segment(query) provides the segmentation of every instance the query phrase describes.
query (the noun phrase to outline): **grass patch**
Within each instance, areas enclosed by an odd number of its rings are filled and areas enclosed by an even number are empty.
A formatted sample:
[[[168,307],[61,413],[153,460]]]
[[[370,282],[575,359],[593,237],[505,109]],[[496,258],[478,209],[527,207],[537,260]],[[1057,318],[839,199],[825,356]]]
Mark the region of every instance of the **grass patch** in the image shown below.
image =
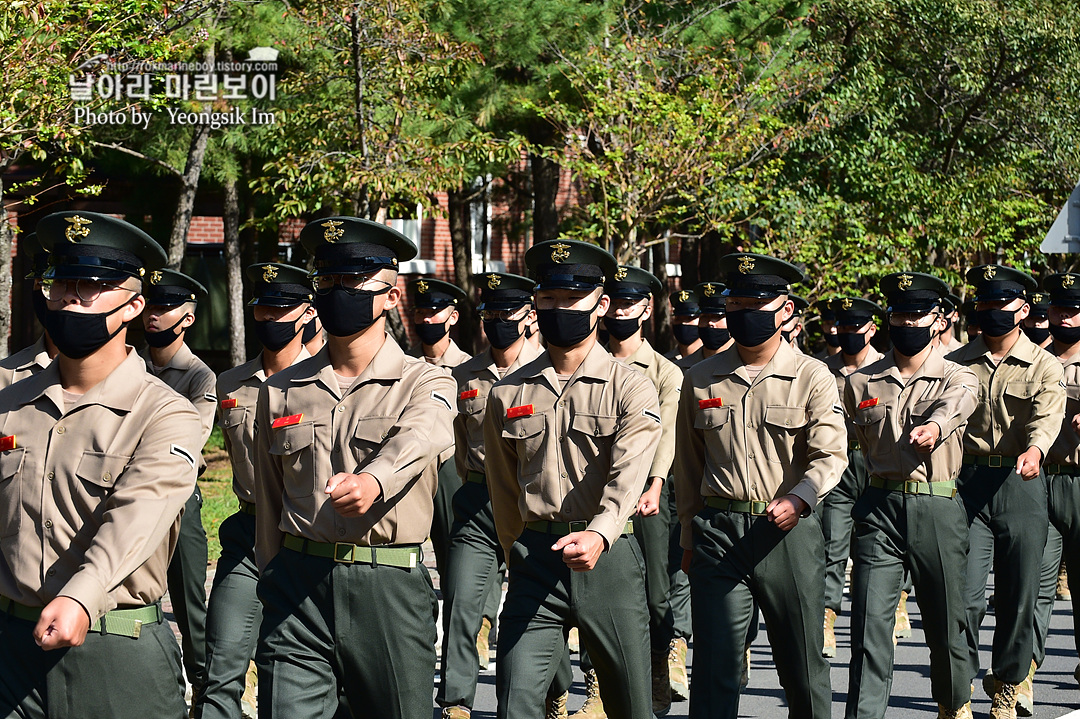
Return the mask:
[[[203,453],[207,464],[207,469],[199,479],[199,487],[203,497],[202,521],[208,542],[208,557],[210,561],[217,561],[221,553],[219,538],[219,527],[222,521],[236,512],[238,506],[236,497],[232,489],[232,472],[230,463],[222,445],[220,429],[216,427]],[[216,434],[218,447],[213,447]]]

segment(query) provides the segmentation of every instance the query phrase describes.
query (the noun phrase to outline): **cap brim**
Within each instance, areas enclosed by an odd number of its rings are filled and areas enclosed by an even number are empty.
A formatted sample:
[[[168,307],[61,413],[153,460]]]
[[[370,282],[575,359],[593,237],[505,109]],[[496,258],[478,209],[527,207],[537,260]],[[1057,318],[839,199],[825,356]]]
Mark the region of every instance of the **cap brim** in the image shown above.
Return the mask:
[[[536,291],[561,289],[570,290],[592,291],[599,288],[603,288],[603,284],[598,281],[595,284],[565,280],[545,280],[537,284]]]
[[[85,265],[56,265],[51,268],[52,272],[49,279],[83,279],[113,282],[122,282],[135,276],[126,272],[101,266]]]

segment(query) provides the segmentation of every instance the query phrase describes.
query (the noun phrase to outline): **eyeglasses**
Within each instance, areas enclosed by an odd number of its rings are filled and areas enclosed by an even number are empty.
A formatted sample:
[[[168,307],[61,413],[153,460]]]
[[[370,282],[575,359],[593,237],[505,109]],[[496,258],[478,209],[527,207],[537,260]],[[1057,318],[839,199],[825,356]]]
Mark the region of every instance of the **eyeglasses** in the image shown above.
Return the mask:
[[[124,289],[119,284],[89,279],[43,279],[41,283],[41,290],[46,299],[50,301],[59,301],[73,293],[82,303],[87,304],[91,303],[98,299],[103,292]],[[129,291],[138,294],[134,290]]]
[[[321,295],[327,294],[337,285],[350,294],[354,294],[360,291],[376,292],[377,293],[389,290],[393,285],[370,274],[327,274],[315,277],[315,292]]]
[[[908,326],[925,327],[931,325],[940,314],[936,311],[927,313],[915,312],[893,312],[889,314],[889,324],[892,326]]]
[[[524,318],[525,314],[523,311],[528,307],[522,307],[514,310],[499,311],[489,310],[480,310],[479,315],[482,321],[486,322],[497,321],[504,321],[520,320]]]

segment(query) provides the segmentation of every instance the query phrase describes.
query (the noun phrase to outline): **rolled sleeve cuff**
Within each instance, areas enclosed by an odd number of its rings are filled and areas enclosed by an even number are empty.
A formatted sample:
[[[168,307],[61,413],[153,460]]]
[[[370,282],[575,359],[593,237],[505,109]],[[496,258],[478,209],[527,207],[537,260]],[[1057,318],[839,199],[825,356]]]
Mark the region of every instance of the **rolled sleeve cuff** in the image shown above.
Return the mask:
[[[610,514],[603,514],[596,517],[590,522],[585,529],[596,532],[604,538],[607,544],[607,549],[610,549],[621,534],[626,524],[619,526]]]
[[[927,423],[932,422],[936,423],[940,430],[939,443],[947,438],[951,434],[954,429],[952,421],[954,414],[946,408],[942,408],[935,412],[928,418]]]
[[[815,508],[818,502],[817,493],[808,483],[804,482],[799,484],[791,490],[789,494],[795,495],[804,501],[811,511]]]
[[[84,571],[79,571],[72,577],[58,594],[76,601],[87,611],[91,625],[108,611],[108,603],[107,592],[98,580]]]
[[[1029,439],[1028,444],[1024,451],[1031,447],[1037,447],[1041,453],[1041,462],[1045,462],[1047,456],[1055,438],[1050,438],[1040,435],[1036,435]]]

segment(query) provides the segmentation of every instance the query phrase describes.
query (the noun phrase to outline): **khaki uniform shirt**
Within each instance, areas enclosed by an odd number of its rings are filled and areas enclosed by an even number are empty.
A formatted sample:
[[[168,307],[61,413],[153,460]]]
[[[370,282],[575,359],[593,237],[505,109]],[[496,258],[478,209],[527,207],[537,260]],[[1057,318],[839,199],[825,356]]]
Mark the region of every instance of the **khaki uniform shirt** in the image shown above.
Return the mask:
[[[942,343],[942,348],[946,355],[959,349],[964,346],[965,343],[961,342],[954,334],[952,328],[950,328],[946,335],[947,342]]]
[[[704,347],[700,347],[689,355],[683,357],[675,362],[676,366],[684,372],[698,363],[707,358],[704,355]]]
[[[219,399],[219,425],[222,429],[224,444],[230,458],[233,476],[233,489],[238,499],[251,503],[255,503],[254,463],[253,459],[254,445],[253,433],[256,405],[259,388],[266,379],[261,351],[255,358],[221,374],[217,381],[217,395]],[[302,345],[300,351],[292,364],[296,364],[312,356]]]
[[[431,359],[427,358],[423,353],[422,345],[418,344],[411,347],[408,353],[411,356],[422,359],[435,366],[439,367],[452,368],[471,359],[471,356],[459,347],[451,337],[449,345],[443,354],[439,358]]]
[[[1066,361],[1058,357],[1063,367],[1066,398],[1066,405],[1060,431],[1046,458],[1046,462],[1053,464],[1080,465],[1080,436],[1072,429],[1072,420],[1080,411],[1080,355],[1075,355]],[[1047,351],[1057,356],[1055,345],[1051,344]]]
[[[484,473],[484,445],[483,428],[488,397],[491,387],[501,379],[489,348],[470,360],[455,367],[452,372],[458,388],[458,413],[454,421],[455,439],[455,458],[457,473],[464,480],[468,471]],[[526,340],[515,361],[509,366],[504,374],[508,375],[538,357],[542,350]]]
[[[35,343],[0,361],[0,390],[26,377],[36,374],[50,365],[52,361],[46,349],[44,335],[42,335]]]
[[[735,345],[687,371],[681,395],[677,426],[674,486],[682,529],[681,545],[691,549],[691,521],[704,506],[704,496],[767,501],[790,494],[798,496],[812,508],[837,484],[847,464],[847,441],[836,383],[823,362],[795,351],[789,343],[784,342],[751,384]]]
[[[960,471],[963,453],[963,431],[977,401],[978,381],[972,370],[945,359],[941,347],[935,347],[918,370],[907,381],[901,377],[892,353],[848,376],[843,397],[847,415],[854,418],[856,434],[866,459],[868,474],[891,481],[915,480],[931,482],[955,480]],[[918,452],[908,439],[913,428],[934,421],[940,428],[940,440],[930,453]]]
[[[255,467],[257,516],[256,559],[260,569],[279,552],[285,533],[324,543],[345,542],[361,545],[422,544],[430,534],[439,454],[452,447],[455,386],[449,371],[406,356],[390,335],[345,395],[341,396],[327,347],[311,358],[270,376],[260,389],[256,408]],[[364,516],[345,518],[335,510],[325,490],[329,479],[339,472],[372,474],[380,485],[381,495]]]
[[[682,382],[682,371],[673,363],[663,358],[651,345],[647,340],[643,339],[638,349],[629,357],[622,361],[629,366],[643,373],[653,384],[658,394],[662,427],[661,438],[656,450],[648,476],[666,479],[670,473],[675,449],[675,427]]]
[[[198,449],[200,454],[213,429],[218,403],[216,392],[216,378],[212,370],[192,352],[186,343],[182,343],[178,350],[163,368],[155,368],[151,360],[149,348],[143,350],[142,355],[148,370],[192,403],[198,412],[202,422],[203,440]]]
[[[839,396],[843,399],[847,377],[853,372],[845,366],[842,353],[838,353],[820,360],[824,362],[836,379]],[[864,360],[857,369],[861,369],[879,360],[884,356],[871,345]],[[857,440],[852,413],[847,412],[846,417],[847,432],[849,441]]]
[[[1065,405],[1064,375],[1061,364],[1052,355],[1038,347],[1021,332],[1014,344],[996,367],[982,336],[978,337],[946,358],[971,368],[979,380],[978,404],[968,423],[964,441],[964,454],[1018,456],[1032,446],[1040,448],[1044,460],[1060,431]]]
[[[527,522],[539,520],[562,522],[587,521],[587,528],[601,534],[610,548],[624,530],[625,523],[636,510],[661,434],[661,417],[656,389],[643,374],[617,361],[598,342],[562,388],[547,351],[498,383],[490,390],[484,427],[486,473],[498,537],[506,556]]]
[[[61,595],[79,601],[94,622],[112,608],[148,605],[161,598],[167,587],[166,571],[178,536],[181,511],[194,488],[200,437],[199,417],[189,402],[148,373],[135,350],[128,347],[128,357],[66,412],[58,366],[54,364],[41,372],[0,392],[0,436],[12,438],[0,456],[0,594],[25,605],[41,607]]]

